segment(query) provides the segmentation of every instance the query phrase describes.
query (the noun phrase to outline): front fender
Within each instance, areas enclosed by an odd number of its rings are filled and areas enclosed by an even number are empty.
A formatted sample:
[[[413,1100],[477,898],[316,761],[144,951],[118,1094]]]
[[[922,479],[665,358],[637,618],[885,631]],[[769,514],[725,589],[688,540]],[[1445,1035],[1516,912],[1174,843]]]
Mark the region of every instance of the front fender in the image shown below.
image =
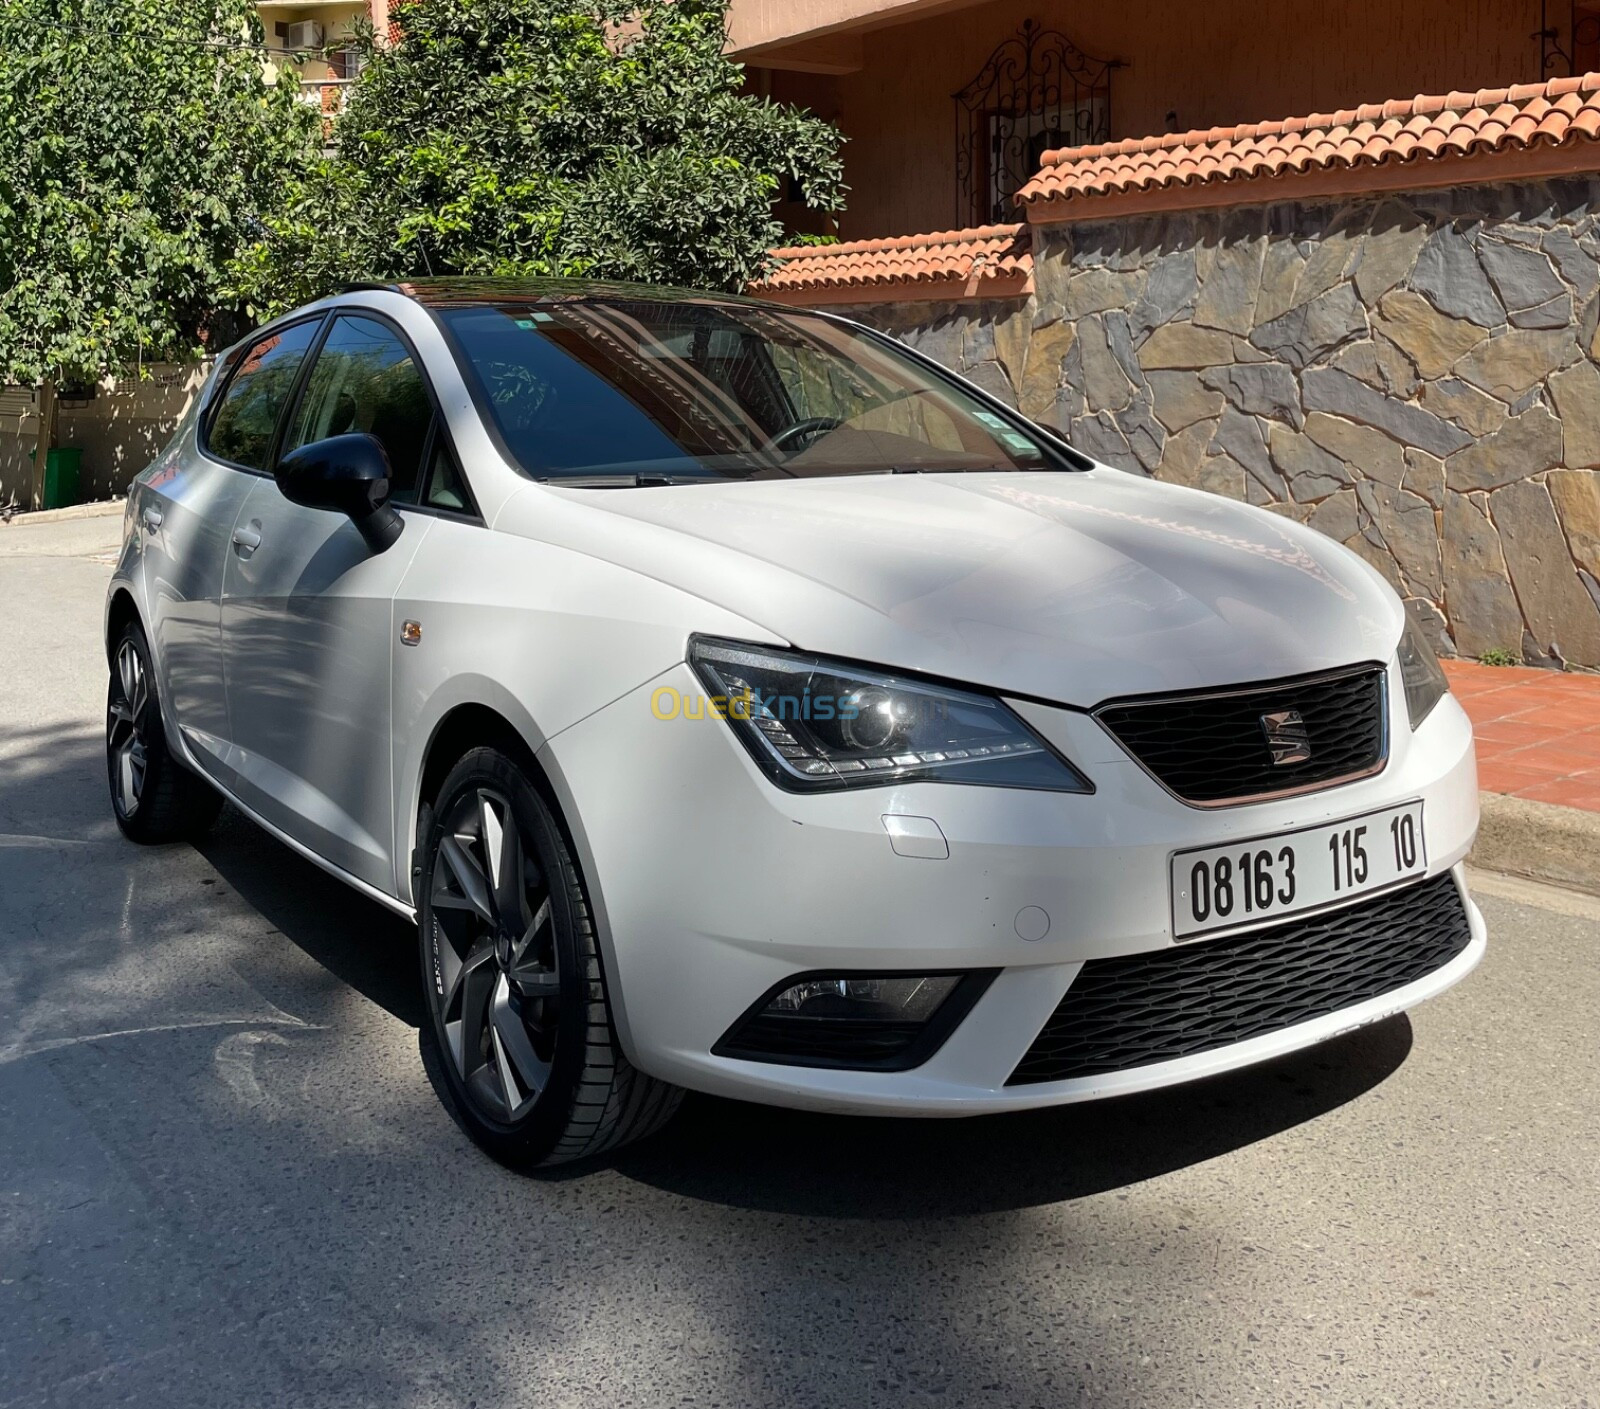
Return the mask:
[[[534,755],[561,732],[682,661],[693,632],[760,638],[767,635],[745,618],[631,569],[553,544],[464,522],[436,521],[410,565],[393,604],[392,747],[396,895],[413,903],[409,859],[415,846],[423,777],[441,726],[454,710],[470,704],[491,710],[513,728]],[[416,645],[399,644],[406,622],[416,623]],[[579,818],[567,816],[569,828],[579,829]]]
[[[445,680],[402,726],[398,716],[392,738],[394,775],[396,782],[395,845],[397,895],[404,903],[414,905],[410,859],[418,841],[418,820],[422,803],[422,781],[436,740],[447,718],[460,707],[471,705],[487,708],[504,719],[533,753],[537,753],[546,738],[530,712],[516,696],[496,679],[476,671],[468,671]]]

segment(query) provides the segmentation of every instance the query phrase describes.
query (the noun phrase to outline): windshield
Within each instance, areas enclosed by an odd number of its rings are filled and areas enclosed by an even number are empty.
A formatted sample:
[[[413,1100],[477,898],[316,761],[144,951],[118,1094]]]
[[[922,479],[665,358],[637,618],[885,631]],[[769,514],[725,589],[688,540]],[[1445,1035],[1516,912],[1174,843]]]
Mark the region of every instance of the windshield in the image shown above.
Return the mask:
[[[437,309],[481,408],[516,463],[532,477],[609,483],[782,478],[867,473],[1055,469],[1072,466],[1062,449],[866,333],[812,314],[730,303],[580,298],[562,301]]]

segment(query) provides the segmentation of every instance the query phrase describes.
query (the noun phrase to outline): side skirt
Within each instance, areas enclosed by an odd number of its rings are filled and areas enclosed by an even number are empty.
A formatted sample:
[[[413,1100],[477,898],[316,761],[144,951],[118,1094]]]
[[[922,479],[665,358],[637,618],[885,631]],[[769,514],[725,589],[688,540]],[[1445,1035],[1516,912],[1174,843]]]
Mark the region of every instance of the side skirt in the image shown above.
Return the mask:
[[[224,798],[256,825],[300,856],[361,894],[414,923],[418,920],[415,908],[337,866],[287,834],[238,798],[233,791],[218,781],[212,773],[201,765],[184,739],[185,763],[220,792]]]

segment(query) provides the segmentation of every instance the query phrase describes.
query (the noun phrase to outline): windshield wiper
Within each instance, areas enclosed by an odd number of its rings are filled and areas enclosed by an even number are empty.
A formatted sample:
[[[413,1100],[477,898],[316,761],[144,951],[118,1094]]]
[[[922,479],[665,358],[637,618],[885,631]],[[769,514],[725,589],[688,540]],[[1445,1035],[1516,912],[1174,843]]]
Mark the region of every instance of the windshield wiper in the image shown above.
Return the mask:
[[[538,482],[560,487],[596,488],[658,487],[682,484],[709,483],[727,483],[726,477],[686,475],[678,476],[651,474],[642,475],[630,473],[588,476],[560,475],[539,477]]]
[[[887,467],[887,472],[891,474],[992,473],[1016,472],[1014,467],[1006,466],[938,466],[892,465]]]

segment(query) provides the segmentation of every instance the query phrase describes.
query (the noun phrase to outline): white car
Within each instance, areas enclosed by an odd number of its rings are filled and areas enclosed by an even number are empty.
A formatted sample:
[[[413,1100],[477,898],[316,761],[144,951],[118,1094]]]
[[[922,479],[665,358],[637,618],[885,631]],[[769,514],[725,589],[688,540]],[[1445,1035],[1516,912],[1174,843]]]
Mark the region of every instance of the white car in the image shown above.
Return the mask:
[[[118,823],[137,842],[169,841],[206,824],[224,797],[284,843],[380,903],[416,920],[436,1084],[455,1117],[495,1157],[524,1167],[596,1154],[665,1122],[684,1088],[825,1111],[966,1116],[1151,1089],[1257,1062],[1395,1013],[1456,983],[1483,955],[1485,927],[1461,880],[1479,814],[1471,727],[1397,596],[1361,558],[1284,516],[1094,465],[1005,405],[882,335],[842,319],[733,298],[623,286],[441,281],[353,290],[276,321],[230,351],[170,445],[135,482],[107,608],[109,778]]]

